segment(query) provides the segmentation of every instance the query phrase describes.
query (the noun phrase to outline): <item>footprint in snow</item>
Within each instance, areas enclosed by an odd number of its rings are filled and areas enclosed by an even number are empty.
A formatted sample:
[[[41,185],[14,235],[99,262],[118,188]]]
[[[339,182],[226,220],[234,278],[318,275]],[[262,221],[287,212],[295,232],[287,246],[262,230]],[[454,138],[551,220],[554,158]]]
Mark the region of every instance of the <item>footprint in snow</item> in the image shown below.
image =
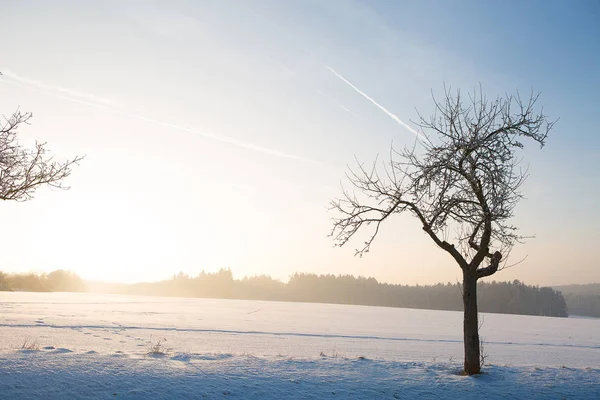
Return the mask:
[[[106,340],[114,340],[112,338],[106,337],[102,339]]]

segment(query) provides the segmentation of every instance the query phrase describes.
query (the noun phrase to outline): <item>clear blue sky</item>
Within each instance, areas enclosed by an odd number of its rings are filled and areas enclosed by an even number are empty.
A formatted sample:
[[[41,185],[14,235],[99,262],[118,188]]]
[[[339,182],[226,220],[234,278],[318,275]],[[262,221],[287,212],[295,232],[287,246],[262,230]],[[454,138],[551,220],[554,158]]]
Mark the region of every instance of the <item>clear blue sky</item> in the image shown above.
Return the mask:
[[[32,203],[2,203],[2,269],[10,271],[45,271],[66,267],[88,278],[122,281],[162,279],[181,270],[191,274],[229,266],[237,277],[264,273],[284,280],[295,271],[373,276],[383,281],[412,284],[456,281],[459,268],[425,236],[415,221],[400,217],[386,225],[367,257],[354,258],[353,243],[342,249],[332,247],[327,201],[338,194],[346,165],[355,157],[372,161],[378,153],[387,154],[391,141],[400,146],[414,142],[415,135],[403,125],[417,118],[415,107],[427,116],[431,111],[431,90],[438,95],[445,84],[468,91],[481,83],[489,95],[539,90],[547,115],[560,119],[543,150],[531,145],[524,154],[531,174],[514,222],[524,233],[538,236],[513,251],[514,262],[528,255],[524,262],[493,277],[498,280],[518,279],[534,284],[600,282],[600,269],[593,251],[600,241],[600,214],[596,200],[600,194],[600,140],[596,121],[600,103],[600,3],[593,1],[169,1],[44,2],[0,0],[0,72],[0,113],[9,114],[18,107],[34,113],[33,125],[20,132],[25,143],[42,139],[60,157],[87,153],[87,158],[69,180],[70,192],[42,190]],[[373,103],[346,82],[370,97]]]

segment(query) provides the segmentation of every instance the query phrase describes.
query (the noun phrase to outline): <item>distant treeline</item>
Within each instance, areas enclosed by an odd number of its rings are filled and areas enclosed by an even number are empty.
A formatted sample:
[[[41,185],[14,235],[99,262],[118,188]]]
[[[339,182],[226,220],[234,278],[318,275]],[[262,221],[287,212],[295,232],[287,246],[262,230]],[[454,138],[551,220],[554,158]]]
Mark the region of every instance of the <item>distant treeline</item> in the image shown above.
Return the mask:
[[[19,291],[42,292],[58,291],[73,292],[79,292],[86,291],[86,287],[84,282],[77,274],[64,270],[57,270],[47,274],[36,274],[32,273],[24,274],[9,274],[0,271],[0,291]]]
[[[287,284],[266,276],[259,276],[234,280],[230,269],[223,269],[216,273],[202,273],[194,278],[181,273],[168,280],[151,283],[139,283],[119,288],[118,292],[131,294],[169,296],[199,297],[329,303],[414,308],[444,310],[462,310],[461,287],[457,284],[443,284],[420,286],[414,286],[380,283],[374,278],[355,277],[350,275],[341,276],[306,274],[294,274]],[[482,282],[478,285],[479,309],[484,312],[564,317],[568,316],[565,300],[560,292],[548,287],[529,286],[517,281],[512,282]]]
[[[600,318],[600,283],[594,283],[596,284],[573,285],[567,285],[554,287],[554,289],[561,291],[567,303],[570,314],[575,315],[587,316]]]
[[[461,289],[459,284],[444,284],[417,286],[381,283],[374,278],[355,277],[350,275],[338,276],[297,273],[292,276],[287,284],[264,275],[234,280],[230,269],[223,269],[215,273],[200,273],[196,278],[180,273],[167,280],[149,283],[123,284],[105,284],[83,281],[78,275],[61,269],[47,274],[9,274],[0,272],[0,290],[27,291],[68,291],[75,292],[88,291],[110,293],[147,295],[285,301],[348,304],[446,310],[462,310]],[[530,286],[516,280],[512,282],[480,282],[478,286],[479,310],[485,312],[565,317],[569,314],[596,317],[600,317],[600,284],[558,286],[553,288],[547,287]]]

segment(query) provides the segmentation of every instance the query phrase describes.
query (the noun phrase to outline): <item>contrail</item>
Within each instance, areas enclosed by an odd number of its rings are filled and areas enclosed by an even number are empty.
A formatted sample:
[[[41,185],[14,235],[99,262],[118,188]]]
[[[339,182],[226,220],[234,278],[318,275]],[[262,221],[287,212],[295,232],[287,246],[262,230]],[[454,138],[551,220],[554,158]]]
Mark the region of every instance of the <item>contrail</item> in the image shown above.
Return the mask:
[[[338,105],[341,109],[352,115],[357,116],[356,114],[342,104],[334,97],[328,94],[327,94],[316,88],[313,89],[320,95],[324,97]]]
[[[339,103],[339,107],[343,109],[345,111],[349,113],[352,113],[349,109],[344,106],[340,104]]]
[[[345,78],[328,65],[325,65],[328,70],[338,78],[351,87],[355,91],[361,95],[382,111],[396,122],[415,135],[420,138],[427,140],[427,138],[400,119],[398,116],[388,110],[384,107],[378,103],[376,101]]]
[[[79,92],[63,87],[49,85],[32,79],[22,77],[9,71],[3,70],[0,75],[11,80],[0,79],[2,81],[39,90],[51,96],[91,107],[103,109],[149,123],[180,131],[197,135],[210,139],[230,144],[239,147],[274,156],[312,164],[322,165],[321,162],[293,154],[243,141],[230,137],[210,132],[203,131],[151,118],[129,111],[118,106],[114,101],[96,96],[92,94]]]
[[[117,106],[117,104],[112,100],[81,92],[58,86],[50,85],[45,84],[39,81],[23,77],[20,76],[8,70],[3,70],[1,74],[13,80],[21,83],[25,85],[54,92],[58,92],[65,95],[109,106]]]

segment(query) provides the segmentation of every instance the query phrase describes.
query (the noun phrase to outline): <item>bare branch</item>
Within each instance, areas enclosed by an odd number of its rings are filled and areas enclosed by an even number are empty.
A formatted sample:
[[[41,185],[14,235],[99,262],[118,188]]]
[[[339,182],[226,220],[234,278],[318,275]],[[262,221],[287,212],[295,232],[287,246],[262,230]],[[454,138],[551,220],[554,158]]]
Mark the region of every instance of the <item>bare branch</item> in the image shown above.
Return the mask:
[[[528,255],[527,255],[520,260],[516,262],[509,265],[506,265],[499,267],[498,271],[499,271],[511,268],[516,266],[520,264],[525,261],[528,257]]]
[[[4,115],[0,124],[0,200],[26,201],[32,199],[35,191],[39,187],[45,185],[56,188],[69,189],[62,182],[70,175],[72,166],[77,165],[84,158],[78,156],[64,162],[57,162],[51,156],[47,156],[46,143],[36,143],[33,150],[24,148],[19,143],[17,139],[17,133],[20,126],[29,125],[32,113],[22,113],[18,108],[8,119]]]
[[[487,267],[478,269],[476,270],[478,279],[492,275],[498,271],[499,264],[502,258],[502,254],[498,251],[497,250],[490,258],[490,263]]]

